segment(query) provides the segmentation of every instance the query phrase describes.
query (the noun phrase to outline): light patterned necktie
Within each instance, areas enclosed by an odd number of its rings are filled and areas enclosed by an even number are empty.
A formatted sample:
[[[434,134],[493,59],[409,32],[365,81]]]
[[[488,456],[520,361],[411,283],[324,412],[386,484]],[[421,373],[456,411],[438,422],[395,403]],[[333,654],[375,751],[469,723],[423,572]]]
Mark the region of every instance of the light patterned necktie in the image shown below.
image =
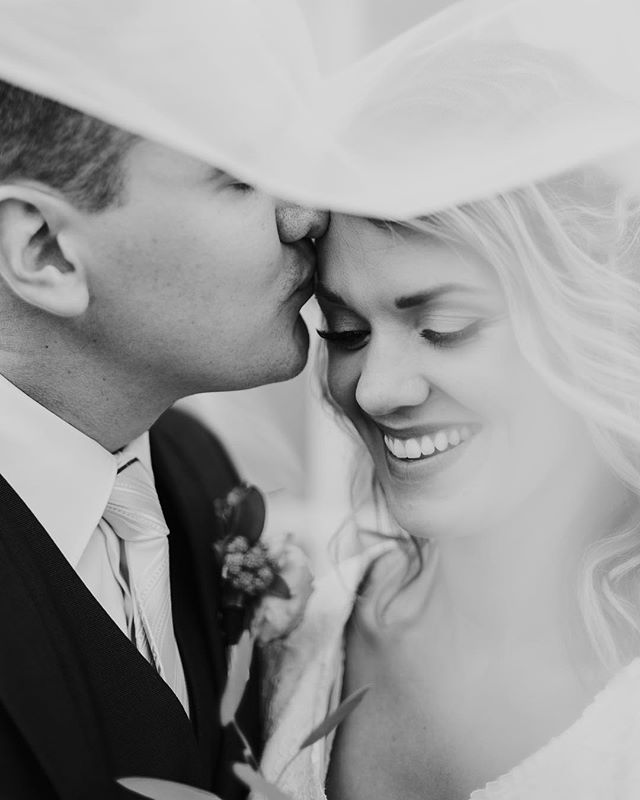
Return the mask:
[[[103,516],[118,538],[119,549],[117,553],[110,547],[110,558],[114,574],[123,592],[126,619],[130,637],[138,649],[155,667],[160,675],[170,686],[188,713],[188,698],[185,678],[173,628],[170,591],[168,531],[151,477],[140,461],[124,452],[117,454],[118,470],[113,490]]]

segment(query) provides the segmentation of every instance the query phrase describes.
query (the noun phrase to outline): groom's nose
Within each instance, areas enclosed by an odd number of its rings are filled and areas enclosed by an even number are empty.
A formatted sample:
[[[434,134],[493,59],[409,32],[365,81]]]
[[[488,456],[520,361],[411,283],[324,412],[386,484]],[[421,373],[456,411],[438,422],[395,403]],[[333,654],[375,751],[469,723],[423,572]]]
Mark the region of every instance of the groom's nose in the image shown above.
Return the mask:
[[[297,205],[281,203],[276,208],[276,219],[280,240],[284,243],[293,243],[305,238],[318,238],[326,232],[329,222],[329,213]]]

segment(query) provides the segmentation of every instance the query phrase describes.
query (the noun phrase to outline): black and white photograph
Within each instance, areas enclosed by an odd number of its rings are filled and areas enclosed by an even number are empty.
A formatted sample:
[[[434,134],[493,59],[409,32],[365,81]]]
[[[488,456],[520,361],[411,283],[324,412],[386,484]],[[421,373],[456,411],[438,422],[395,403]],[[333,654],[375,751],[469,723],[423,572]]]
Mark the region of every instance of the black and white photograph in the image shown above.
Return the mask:
[[[629,0],[0,0],[0,800],[640,800],[640,3]]]

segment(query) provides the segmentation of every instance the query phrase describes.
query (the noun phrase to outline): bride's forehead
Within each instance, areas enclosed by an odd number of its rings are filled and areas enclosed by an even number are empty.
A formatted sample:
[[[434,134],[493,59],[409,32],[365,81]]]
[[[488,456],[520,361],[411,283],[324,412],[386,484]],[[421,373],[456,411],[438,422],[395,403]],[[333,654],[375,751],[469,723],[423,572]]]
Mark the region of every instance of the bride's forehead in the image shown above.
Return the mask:
[[[341,215],[334,215],[328,233],[324,241],[320,242],[320,268],[324,271],[331,271],[339,269],[361,269],[366,266],[371,270],[393,264],[397,268],[408,268],[442,261],[444,255],[449,262],[457,256],[444,242],[405,223],[401,223]]]
[[[483,292],[497,290],[499,282],[496,273],[477,255],[467,248],[452,246],[427,233],[408,228],[403,224],[390,223],[343,216],[338,222],[332,235],[321,248],[319,264],[319,281],[322,287],[345,300],[345,304],[361,304],[376,300],[386,303],[391,298],[422,295],[431,292],[432,288],[456,284],[470,291]]]
[[[344,243],[358,239],[368,239],[383,238],[395,230],[401,230],[401,224],[379,219],[351,215],[334,212],[331,217],[331,222],[328,233],[330,238]]]
[[[397,255],[397,249],[405,249],[408,238],[401,232],[396,233],[380,221],[342,215],[334,215],[325,241],[320,243],[321,268],[331,270],[338,265],[352,269],[367,265],[373,269],[380,261],[393,260]]]

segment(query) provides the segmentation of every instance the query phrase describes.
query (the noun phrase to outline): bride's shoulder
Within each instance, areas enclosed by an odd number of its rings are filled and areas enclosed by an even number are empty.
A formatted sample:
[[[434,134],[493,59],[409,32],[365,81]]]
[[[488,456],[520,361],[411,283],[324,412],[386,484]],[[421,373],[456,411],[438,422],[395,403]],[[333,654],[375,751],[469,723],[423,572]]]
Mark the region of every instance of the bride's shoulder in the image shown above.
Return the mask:
[[[332,686],[342,665],[343,655],[344,631],[365,578],[379,560],[397,548],[396,540],[360,531],[338,543],[314,578],[314,586],[301,622],[287,637],[272,642],[263,648],[264,677],[263,681],[267,718],[273,720],[281,716],[283,707],[307,687],[315,686],[321,692],[321,686]]]

